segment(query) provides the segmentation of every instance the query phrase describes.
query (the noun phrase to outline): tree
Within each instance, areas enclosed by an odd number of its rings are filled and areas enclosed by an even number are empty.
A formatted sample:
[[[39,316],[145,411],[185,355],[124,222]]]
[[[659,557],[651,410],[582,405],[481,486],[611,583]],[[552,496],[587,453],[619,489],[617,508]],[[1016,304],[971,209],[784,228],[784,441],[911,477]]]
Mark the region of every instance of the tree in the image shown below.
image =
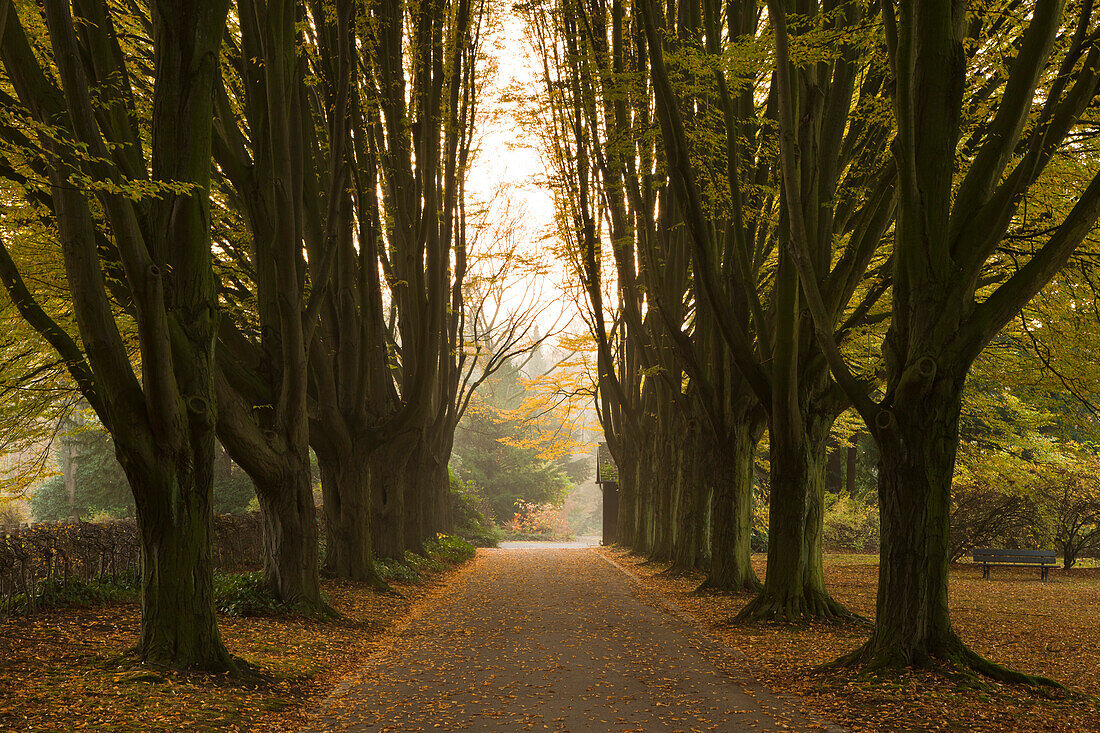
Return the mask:
[[[4,1],[0,6],[0,58],[15,97],[4,97],[5,111],[25,123],[33,136],[15,138],[27,146],[28,169],[47,174],[28,191],[29,204],[44,204],[61,243],[79,338],[78,342],[35,301],[6,248],[0,248],[0,275],[19,312],[58,352],[79,389],[113,437],[135,499],[143,553],[142,624],[138,653],[145,662],[179,668],[226,669],[236,667],[220,639],[214,613],[210,541],[215,412],[212,372],[217,303],[211,266],[209,193],[213,86],[227,13],[225,0],[153,1],[146,15],[131,16],[107,3],[49,1],[42,6]],[[111,300],[121,290],[126,316],[134,320],[140,352],[140,375],[134,371]],[[145,71],[127,64],[121,38],[137,37],[154,48],[150,91]]]
[[[483,399],[475,399],[458,429],[455,442],[454,456],[459,477],[479,486],[496,520],[503,522],[511,518],[520,502],[535,504],[561,504],[572,485],[560,466],[541,457],[537,447],[523,445],[524,426],[508,412]]]
[[[560,506],[577,479],[571,461],[575,444],[568,430],[567,415],[560,412],[556,404],[537,392],[539,379],[527,380],[520,369],[525,360],[529,364],[531,359],[520,356],[508,359],[482,382],[477,395],[473,396],[456,431],[453,464],[460,478],[477,486],[497,521],[502,523],[512,518],[519,503],[536,505],[549,504]]]
[[[865,323],[886,287],[880,278],[866,275],[884,260],[878,246],[893,217],[893,167],[885,156],[892,128],[875,111],[886,92],[884,70],[875,62],[872,11],[859,2],[830,10],[825,3],[806,3],[798,30],[800,54],[796,82],[785,72],[790,53],[779,43],[774,74],[751,52],[762,47],[769,26],[785,39],[786,32],[772,6],[766,17],[756,2],[739,3],[722,10],[708,3],[676,18],[651,0],[640,2],[662,142],[668,161],[672,194],[688,231],[697,291],[712,312],[717,329],[748,393],[767,414],[770,452],[769,571],[760,595],[739,614],[741,621],[851,617],[825,590],[821,554],[826,444],[830,427],[846,406],[845,394],[830,379],[825,359],[803,319],[804,301],[796,265],[785,244],[796,238],[804,242],[806,255],[824,271],[821,327],[844,343]],[[726,153],[723,166],[700,162],[693,138],[708,118],[697,110],[711,111],[713,128]],[[684,83],[666,48],[695,45],[707,63],[701,82]],[[756,59],[728,73],[719,61],[730,45]],[[801,153],[794,171],[787,149],[796,146]],[[767,77],[767,95],[755,90]]]
[[[595,343],[600,418],[620,470],[618,542],[682,568],[710,566],[710,583],[733,589],[756,581],[748,561],[748,467],[753,445],[760,435],[760,418],[746,431],[745,415],[753,412],[752,400],[746,401],[721,352],[708,315],[693,291],[691,262],[682,245],[684,235],[679,212],[667,203],[667,180],[653,130],[651,90],[646,83],[646,59],[638,16],[624,3],[597,6],[566,2],[528,8],[530,36],[545,61],[541,108],[549,119],[541,128],[559,191],[560,229],[570,267],[584,288],[588,325]],[[715,462],[732,457],[734,468],[699,473],[695,469],[702,457]],[[608,280],[604,269],[613,269],[614,279]],[[722,546],[708,547],[708,536]]]
[[[359,21],[355,2],[339,2],[331,13],[292,2],[255,3],[241,0],[236,6],[241,38],[226,53],[223,87],[218,90],[215,156],[223,175],[226,204],[219,241],[221,285],[228,306],[219,328],[219,354],[216,384],[219,403],[218,433],[227,448],[255,481],[264,523],[264,578],[276,597],[311,613],[329,613],[320,593],[317,533],[309,451],[308,346],[317,326],[318,307],[328,287],[339,234],[350,230],[350,119],[354,78],[353,28]],[[315,30],[307,39],[302,18]],[[307,73],[316,79],[309,87]]]
[[[461,378],[462,284],[466,265],[463,190],[476,106],[475,63],[484,8],[479,2],[429,0],[411,4],[378,3],[370,6],[370,20],[355,27],[360,64],[351,106],[352,160],[348,202],[356,213],[346,228],[337,228],[333,252],[333,283],[318,301],[320,322],[309,344],[309,365],[316,409],[309,436],[320,464],[328,531],[325,567],[340,576],[377,581],[370,556],[375,549],[385,556],[399,556],[447,525],[449,494],[446,460],[453,428],[453,395]],[[320,261],[321,253],[310,250],[309,262]]]
[[[1100,548],[1100,488],[1097,484],[1097,472],[1100,462],[1094,453],[1079,453],[1077,462],[1053,471],[1044,489],[1045,508],[1050,516],[1052,541],[1063,557],[1063,564],[1066,569],[1072,568],[1085,553]]]
[[[68,433],[57,436],[63,463],[67,461],[73,466],[70,471],[48,477],[31,495],[31,508],[34,521],[50,521],[76,518],[86,521],[102,517],[121,518],[135,517],[135,502],[122,466],[117,462],[115,448],[109,434],[95,425],[69,427]],[[213,478],[212,509],[215,514],[245,512],[255,495],[254,486],[248,476],[231,462],[222,450],[217,448]]]
[[[1078,149],[1073,137],[1096,93],[1100,52],[1091,41],[1097,23],[1091,3],[1070,6],[1041,0],[1002,14],[984,10],[968,15],[960,2],[920,0],[913,3],[882,3],[889,59],[896,86],[893,103],[897,134],[893,148],[897,171],[897,221],[894,231],[890,328],[884,344],[886,387],[880,401],[851,374],[832,338],[831,321],[823,303],[820,275],[797,213],[792,221],[791,249],[823,351],[834,375],[864,419],[878,446],[882,545],[875,624],[870,641],[843,661],[869,667],[929,666],[940,660],[1009,681],[1044,682],[997,666],[968,649],[951,626],[947,601],[950,489],[959,437],[959,417],[966,374],[982,349],[1058,271],[1100,216],[1100,180],[1091,151]],[[1034,186],[1066,154],[1087,162],[1033,249],[1006,262],[997,248],[1010,231],[1033,228],[1021,206]],[[798,174],[793,111],[781,115],[786,189],[796,185]],[[995,112],[967,119],[967,84],[971,75],[983,75],[979,98],[1000,94]],[[779,74],[791,76],[783,2],[770,2],[779,50]],[[1004,44],[1006,61],[1000,72],[984,78],[982,48],[986,43]],[[985,280],[992,267],[1008,269],[1003,279]]]

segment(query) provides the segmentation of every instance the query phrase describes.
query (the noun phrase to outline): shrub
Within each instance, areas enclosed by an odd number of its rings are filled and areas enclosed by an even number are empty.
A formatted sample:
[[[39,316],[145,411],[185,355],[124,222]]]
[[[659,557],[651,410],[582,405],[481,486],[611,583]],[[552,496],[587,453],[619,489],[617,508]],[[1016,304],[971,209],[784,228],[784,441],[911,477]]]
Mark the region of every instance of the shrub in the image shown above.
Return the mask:
[[[78,578],[53,578],[36,585],[32,594],[20,593],[5,601],[0,600],[9,612],[22,613],[51,609],[94,606],[113,601],[133,599],[140,586],[140,576],[124,576],[112,581],[88,581]]]
[[[406,551],[403,558],[403,562],[409,567],[421,576],[440,572],[445,569],[445,564],[437,559],[416,554],[410,551]]]
[[[375,567],[382,580],[414,583],[419,582],[429,575],[443,571],[449,565],[458,565],[476,556],[476,548],[468,542],[450,535],[438,534],[437,537],[424,541],[424,554],[420,555],[407,551],[402,559],[375,558]]]
[[[389,582],[393,581],[415,583],[423,579],[419,573],[403,561],[386,558],[376,558],[375,563],[376,572],[383,580]]]
[[[502,528],[491,524],[482,528],[472,530],[468,528],[461,531],[457,526],[455,532],[474,547],[491,548],[496,548],[505,537],[505,532]]]
[[[505,525],[505,533],[507,538],[522,540],[565,540],[573,538],[573,533],[561,510],[551,504],[534,504],[521,501],[516,503],[516,511],[512,520]]]
[[[832,550],[863,552],[876,552],[879,546],[879,513],[875,506],[859,501],[844,492],[826,499],[826,508],[823,524],[823,546]]]
[[[476,549],[474,545],[457,537],[443,534],[438,534],[435,538],[427,540],[424,544],[425,552],[427,556],[449,564],[456,565],[471,559],[476,555]]]
[[[455,534],[465,539],[477,547],[497,547],[503,534],[495,524],[482,488],[472,481],[460,481],[452,470],[449,474],[454,520]]]
[[[217,610],[228,615],[240,617],[267,616],[281,615],[294,611],[289,605],[280,601],[272,594],[264,581],[261,571],[235,574],[215,574],[214,580],[215,602]]]

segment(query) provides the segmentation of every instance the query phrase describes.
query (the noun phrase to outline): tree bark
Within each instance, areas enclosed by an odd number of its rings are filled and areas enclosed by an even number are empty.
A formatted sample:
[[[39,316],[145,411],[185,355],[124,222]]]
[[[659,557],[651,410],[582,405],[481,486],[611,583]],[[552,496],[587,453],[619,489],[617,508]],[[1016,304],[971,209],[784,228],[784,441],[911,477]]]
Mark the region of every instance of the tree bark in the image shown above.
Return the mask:
[[[684,436],[682,431],[677,435],[662,431],[655,435],[653,450],[653,499],[652,530],[653,538],[648,555],[649,559],[656,562],[666,562],[672,559],[675,496],[682,478],[678,456],[684,441]]]
[[[374,565],[372,546],[370,465],[360,451],[353,451],[345,455],[318,455],[326,521],[326,550],[322,566],[325,572],[337,577],[366,582],[382,588],[385,584],[378,575]]]
[[[634,509],[635,509],[634,541],[631,548],[636,553],[647,555],[651,549],[653,540],[652,529],[652,520],[654,512],[654,478],[655,462],[653,458],[653,447],[650,441],[646,441],[639,452],[636,480]]]
[[[975,654],[959,638],[951,625],[948,602],[948,571],[951,486],[958,439],[958,427],[964,376],[945,376],[943,368],[928,389],[895,396],[893,407],[882,420],[889,423],[879,434],[878,483],[882,535],[875,626],[871,637],[864,646],[840,660],[840,664],[873,669],[915,667],[929,668],[944,661],[1005,681],[1035,684],[1055,684],[1048,680],[1008,670]]]
[[[164,456],[152,472],[146,473],[120,449],[117,454],[135,491],[142,556],[142,622],[138,651],[142,660],[154,666],[209,671],[236,671],[237,665],[222,643],[214,609],[211,531],[212,515],[212,451],[199,450],[174,456]],[[212,431],[208,442],[213,447]]]
[[[745,590],[757,591],[762,587],[751,565],[751,530],[753,471],[754,453],[762,431],[761,426],[745,422],[735,426],[723,445],[713,444],[708,451],[704,471],[711,498],[711,548],[708,576],[699,589],[736,593]]]
[[[702,482],[701,472],[699,468],[699,436],[697,432],[680,447],[678,458],[677,483],[674,504],[674,512],[671,563],[674,571],[685,571],[698,568],[701,562],[700,537],[703,531],[700,495],[705,495],[706,489]]]
[[[639,469],[637,452],[627,445],[627,440],[623,440],[623,447],[615,457],[617,467],[618,491],[617,544],[627,548],[633,548],[637,542],[636,529],[637,478]]]
[[[814,619],[849,619],[855,617],[829,596],[824,583],[821,544],[825,473],[825,448],[833,417],[811,413],[801,424],[789,430],[774,430],[769,433],[771,498],[770,502],[767,573],[761,593],[739,613],[738,620],[750,622],[776,620],[802,622]]]
[[[308,613],[326,615],[332,612],[322,597],[318,574],[318,533],[316,511],[313,500],[310,467],[307,456],[304,461],[294,461],[294,470],[284,472],[278,485],[264,484],[257,491],[264,531],[264,580],[279,600]]]
[[[858,448],[854,445],[846,447],[846,458],[845,475],[844,479],[846,490],[849,496],[855,496],[856,492],[856,486],[857,454]]]
[[[450,530],[451,524],[451,511],[449,491],[449,478],[446,459],[430,437],[419,440],[409,467],[411,485],[415,487],[414,492],[417,503],[415,517],[407,516],[406,531],[406,545],[415,552],[423,552],[423,541]]]
[[[407,449],[402,445],[385,444],[372,452],[370,459],[370,486],[373,508],[372,532],[374,552],[381,557],[396,559],[402,558],[406,549],[405,518],[407,495],[406,484],[409,478],[409,467],[410,457]]]

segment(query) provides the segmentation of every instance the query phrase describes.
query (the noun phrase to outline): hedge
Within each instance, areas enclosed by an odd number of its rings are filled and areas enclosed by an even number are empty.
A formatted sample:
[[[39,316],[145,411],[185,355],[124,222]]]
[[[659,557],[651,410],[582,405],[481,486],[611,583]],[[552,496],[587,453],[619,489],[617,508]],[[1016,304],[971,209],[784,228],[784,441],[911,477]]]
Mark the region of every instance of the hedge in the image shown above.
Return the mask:
[[[109,582],[130,579],[140,575],[141,551],[135,519],[124,519],[102,522],[55,522],[0,528],[0,616],[12,609],[15,598],[34,599],[43,586],[60,581]],[[244,514],[216,515],[213,524],[213,560],[217,569],[231,571],[260,567],[262,563],[263,542],[261,521],[258,512]]]

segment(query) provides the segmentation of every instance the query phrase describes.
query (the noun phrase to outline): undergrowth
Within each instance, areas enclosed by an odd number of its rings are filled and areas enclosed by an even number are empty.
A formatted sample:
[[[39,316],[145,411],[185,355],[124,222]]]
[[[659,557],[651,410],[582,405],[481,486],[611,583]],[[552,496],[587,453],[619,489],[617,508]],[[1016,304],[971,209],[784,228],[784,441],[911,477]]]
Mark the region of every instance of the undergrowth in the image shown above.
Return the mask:
[[[39,583],[31,593],[16,593],[8,599],[0,599],[0,616],[14,614],[22,614],[45,610],[75,607],[88,607],[110,602],[135,599],[140,586],[140,576],[122,576],[108,580],[87,581],[82,579],[53,578]]]
[[[215,604],[218,611],[235,617],[267,617],[295,614],[295,609],[274,596],[264,581],[262,571],[229,574],[217,573],[214,577]]]
[[[440,534],[433,538],[425,541],[422,555],[407,551],[401,559],[377,558],[375,562],[378,573],[383,580],[416,583],[421,582],[429,576],[443,571],[449,566],[455,566],[471,559],[476,555],[476,549],[472,544],[454,536]]]

